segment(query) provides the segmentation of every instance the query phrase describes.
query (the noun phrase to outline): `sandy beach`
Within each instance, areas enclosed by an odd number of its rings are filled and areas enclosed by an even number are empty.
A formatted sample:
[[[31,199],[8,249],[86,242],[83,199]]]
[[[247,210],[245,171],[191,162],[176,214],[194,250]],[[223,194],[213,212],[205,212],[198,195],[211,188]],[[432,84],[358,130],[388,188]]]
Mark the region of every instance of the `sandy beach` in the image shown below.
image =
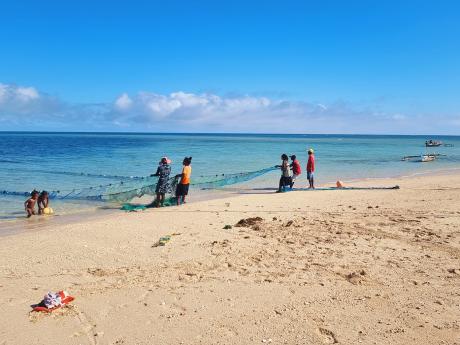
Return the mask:
[[[460,344],[460,174],[355,182],[356,186],[401,186],[400,190],[315,191],[245,195],[193,203],[184,206],[110,215],[86,221],[55,225],[0,238],[0,345],[23,344],[371,344]],[[46,291],[67,290],[76,300],[68,306],[48,314],[30,312],[32,304],[40,302]],[[172,238],[163,246],[157,246],[159,238],[168,235]]]

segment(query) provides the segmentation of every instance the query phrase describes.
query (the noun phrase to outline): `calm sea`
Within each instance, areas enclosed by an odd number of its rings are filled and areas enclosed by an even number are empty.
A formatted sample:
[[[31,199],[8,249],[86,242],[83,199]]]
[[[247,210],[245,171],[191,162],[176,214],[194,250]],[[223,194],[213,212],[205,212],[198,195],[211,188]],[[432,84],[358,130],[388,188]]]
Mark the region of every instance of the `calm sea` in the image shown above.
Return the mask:
[[[145,176],[155,171],[160,157],[166,155],[173,160],[173,173],[180,173],[182,159],[186,156],[193,156],[193,176],[254,171],[278,164],[281,153],[296,154],[304,168],[307,158],[306,149],[314,148],[316,156],[316,180],[318,184],[326,184],[340,179],[344,180],[398,176],[460,168],[460,136],[433,137],[454,147],[439,147],[426,150],[423,143],[431,137],[415,136],[322,135],[263,135],[241,134],[127,134],[105,133],[32,133],[0,132],[0,191],[56,190],[68,190],[116,182],[118,178],[107,178],[85,175],[90,174],[98,175]],[[0,195],[0,220],[23,216],[24,197]],[[84,208],[90,208],[101,205],[92,202],[70,201],[54,203],[54,208],[61,214]],[[448,155],[433,162],[427,163],[401,162],[401,156],[422,154],[429,151]],[[278,172],[273,172],[240,186],[240,188],[263,187],[276,187],[278,180]]]

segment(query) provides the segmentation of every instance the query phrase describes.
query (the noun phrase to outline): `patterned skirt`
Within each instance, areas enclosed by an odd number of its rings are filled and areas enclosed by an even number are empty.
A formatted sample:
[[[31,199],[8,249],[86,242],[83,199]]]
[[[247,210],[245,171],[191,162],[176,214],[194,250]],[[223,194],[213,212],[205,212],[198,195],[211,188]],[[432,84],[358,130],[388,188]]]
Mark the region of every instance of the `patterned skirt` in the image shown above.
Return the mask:
[[[170,187],[169,179],[165,178],[160,178],[157,183],[155,192],[157,193],[166,194],[171,192],[171,185]]]

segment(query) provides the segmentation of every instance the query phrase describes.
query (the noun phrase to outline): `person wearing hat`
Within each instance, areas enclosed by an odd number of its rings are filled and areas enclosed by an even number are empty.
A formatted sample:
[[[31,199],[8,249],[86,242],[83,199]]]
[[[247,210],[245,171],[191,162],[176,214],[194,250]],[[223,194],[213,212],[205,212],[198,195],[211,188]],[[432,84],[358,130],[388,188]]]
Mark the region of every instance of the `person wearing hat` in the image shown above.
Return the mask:
[[[156,173],[150,176],[155,176],[159,177],[156,187],[156,195],[155,206],[158,207],[163,206],[165,199],[165,194],[170,192],[171,187],[169,182],[169,178],[171,171],[171,160],[166,157],[162,157],[158,167]]]
[[[309,182],[309,188],[314,189],[314,179],[315,163],[314,150],[310,148],[308,151],[308,156],[307,169],[306,167],[307,173],[307,178]]]

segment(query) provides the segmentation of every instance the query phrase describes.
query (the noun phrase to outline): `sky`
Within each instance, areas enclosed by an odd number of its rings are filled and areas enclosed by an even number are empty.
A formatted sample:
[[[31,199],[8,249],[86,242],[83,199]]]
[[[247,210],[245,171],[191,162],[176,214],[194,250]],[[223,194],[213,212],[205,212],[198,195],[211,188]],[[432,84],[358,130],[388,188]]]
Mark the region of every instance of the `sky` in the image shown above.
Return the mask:
[[[136,1],[46,1],[4,0],[0,5],[0,130],[101,131],[199,132],[433,134],[460,134],[460,1],[327,1],[256,1]]]

